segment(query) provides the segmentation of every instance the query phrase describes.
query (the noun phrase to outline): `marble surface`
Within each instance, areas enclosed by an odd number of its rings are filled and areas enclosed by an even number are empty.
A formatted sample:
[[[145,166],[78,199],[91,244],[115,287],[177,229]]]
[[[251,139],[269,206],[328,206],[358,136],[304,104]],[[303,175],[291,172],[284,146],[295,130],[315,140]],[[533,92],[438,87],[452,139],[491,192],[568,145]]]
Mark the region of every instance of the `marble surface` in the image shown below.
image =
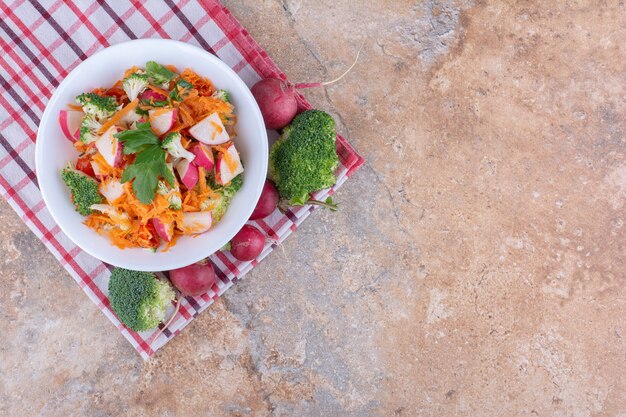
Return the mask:
[[[0,346],[0,415],[27,416],[271,416],[626,416],[626,106],[626,11],[623,2],[561,1],[557,2],[409,1],[229,1],[225,3],[293,81],[327,80],[344,71],[363,42],[362,61],[340,84],[305,92],[313,104],[334,114],[340,130],[367,159],[367,164],[338,192],[339,213],[316,212],[294,236],[148,362],[143,361],[4,202],[0,202],[0,293],[0,322],[3,342]]]

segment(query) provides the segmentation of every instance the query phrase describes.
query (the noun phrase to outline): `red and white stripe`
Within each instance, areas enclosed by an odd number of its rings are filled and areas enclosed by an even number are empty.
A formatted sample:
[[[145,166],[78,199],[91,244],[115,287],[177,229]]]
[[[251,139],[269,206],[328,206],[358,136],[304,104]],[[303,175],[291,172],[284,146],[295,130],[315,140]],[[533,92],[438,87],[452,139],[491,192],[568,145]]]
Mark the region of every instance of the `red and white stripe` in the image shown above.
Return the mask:
[[[261,255],[252,262],[239,262],[227,253],[218,253],[210,257],[219,279],[210,292],[198,297],[187,297],[182,303],[176,320],[156,340],[149,344],[155,331],[136,333],[122,325],[110,308],[107,290],[111,267],[83,252],[62,233],[46,209],[39,191],[34,170],[34,145],[37,127],[51,93],[65,76],[84,59],[102,48],[131,39],[151,37],[171,38],[195,44],[216,55],[234,69],[249,86],[267,76],[286,78],[264,51],[222,4],[215,0],[164,0],[159,7],[146,8],[141,0],[108,2],[75,2],[71,0],[17,0],[12,2],[0,2],[0,84],[0,191],[20,217],[68,271],[87,295],[117,327],[144,359],[148,358],[272,251],[276,245],[268,243]],[[278,244],[288,237],[312,211],[313,205],[290,210],[286,215],[276,214],[253,223]],[[338,171],[338,182],[332,189],[317,193],[315,197],[322,199],[331,194],[364,162],[343,137],[338,136],[337,147],[341,165]],[[300,94],[298,100],[301,111],[312,107]]]

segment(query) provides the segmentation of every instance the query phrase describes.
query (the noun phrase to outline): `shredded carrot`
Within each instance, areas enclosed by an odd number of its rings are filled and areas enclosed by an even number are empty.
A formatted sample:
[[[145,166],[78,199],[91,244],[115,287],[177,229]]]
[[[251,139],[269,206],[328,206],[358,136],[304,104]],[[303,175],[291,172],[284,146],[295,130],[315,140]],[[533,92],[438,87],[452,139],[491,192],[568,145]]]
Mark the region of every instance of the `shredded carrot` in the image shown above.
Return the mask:
[[[79,140],[75,142],[74,141],[73,145],[78,152],[81,153],[85,152],[85,151],[87,148],[85,144],[81,141]]]
[[[202,96],[208,96],[212,95],[216,91],[211,81],[204,77],[202,77],[190,69],[188,68],[181,73],[181,78],[193,85],[196,90],[198,90],[198,94]]]
[[[137,72],[140,69],[136,66],[134,66],[128,69],[124,72],[124,78],[128,77],[129,76],[133,73]]]
[[[167,64],[169,65],[165,65],[163,66],[173,72],[178,73],[178,71],[176,67],[177,66],[175,66],[171,64]]]
[[[186,149],[188,148],[190,144],[190,140],[183,136],[181,138],[181,142],[182,146]]]
[[[98,133],[102,134],[121,120],[125,116],[131,111],[137,107],[138,103],[138,99],[136,98],[123,108],[112,116],[107,122],[102,125],[98,132]]]
[[[106,89],[102,88],[103,87],[93,88],[92,92],[99,95],[104,95],[106,93]]]
[[[92,156],[92,160],[99,166],[102,175],[111,175],[118,178],[121,174],[121,169],[112,167],[108,164],[102,155],[98,151]]]
[[[79,111],[83,111],[82,106],[75,104],[71,103],[67,105],[68,108],[72,110]]]

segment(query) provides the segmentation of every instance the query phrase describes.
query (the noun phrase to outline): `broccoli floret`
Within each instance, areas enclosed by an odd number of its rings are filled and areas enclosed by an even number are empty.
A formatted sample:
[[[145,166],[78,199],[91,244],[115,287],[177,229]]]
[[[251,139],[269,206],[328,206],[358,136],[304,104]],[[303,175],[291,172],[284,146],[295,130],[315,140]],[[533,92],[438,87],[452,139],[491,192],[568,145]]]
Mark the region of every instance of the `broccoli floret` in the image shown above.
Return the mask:
[[[150,61],[146,63],[145,69],[148,76],[152,80],[154,84],[162,85],[169,82],[177,76],[177,74],[154,61]]]
[[[184,148],[181,142],[182,137],[180,133],[176,132],[172,132],[167,135],[162,142],[161,146],[174,158],[184,158],[191,161],[195,158],[195,155]]]
[[[68,166],[61,171],[61,177],[64,182],[71,192],[76,211],[82,215],[86,216],[91,214],[90,206],[100,203],[104,200],[98,191],[98,183],[92,178],[82,172],[75,169],[68,163]]]
[[[93,93],[85,93],[76,97],[76,101],[83,107],[83,111],[88,115],[95,117],[99,122],[113,115],[117,109],[117,103],[114,97],[103,96]]]
[[[224,101],[230,103],[230,95],[228,91],[224,90],[217,90],[213,95],[213,97]]]
[[[132,73],[126,78],[122,81],[122,86],[128,97],[131,101],[137,98],[139,94],[143,92],[147,87],[149,83],[149,78],[147,74]]]
[[[93,142],[98,139],[98,131],[103,125],[92,116],[87,114],[83,119],[81,123],[80,134],[80,139],[82,143],[88,144]]]
[[[164,320],[167,307],[175,297],[175,293],[169,283],[157,279],[155,273],[134,271],[115,267],[111,275],[108,287],[111,306],[116,315],[126,326],[135,331],[144,331],[155,327]]]
[[[201,203],[201,210],[206,210],[211,207],[212,217],[215,223],[219,222],[225,213],[229,206],[235,193],[240,189],[243,184],[243,175],[238,175],[225,187],[215,183],[214,179],[210,175],[208,178],[208,183],[210,187],[216,193],[216,197],[206,199],[205,201]]]
[[[309,198],[309,193],[332,186],[337,181],[334,172],[339,162],[335,146],[336,135],[335,128],[335,123],[331,116],[320,110],[308,110],[295,117],[291,124],[284,128],[282,135],[272,147],[269,158],[270,176],[275,183],[280,194],[289,200],[292,205],[304,204]]]
[[[168,186],[163,180],[159,180],[157,187],[157,193],[161,195],[166,196],[169,204],[169,208],[176,210],[180,210],[182,207],[182,201],[180,193],[178,189],[173,189]]]

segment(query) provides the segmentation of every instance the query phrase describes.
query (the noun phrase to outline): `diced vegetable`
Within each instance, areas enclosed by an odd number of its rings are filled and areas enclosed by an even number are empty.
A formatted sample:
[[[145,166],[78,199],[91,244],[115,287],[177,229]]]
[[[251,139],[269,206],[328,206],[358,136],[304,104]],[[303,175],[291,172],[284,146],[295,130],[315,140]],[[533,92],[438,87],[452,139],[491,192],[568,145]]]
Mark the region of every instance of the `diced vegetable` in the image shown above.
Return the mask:
[[[225,150],[220,151],[218,154],[216,164],[216,180],[219,185],[227,185],[231,180],[244,171],[239,155],[233,143],[230,143]]]
[[[83,118],[85,114],[80,111],[62,109],[59,114],[59,121],[61,129],[66,138],[73,143],[80,139],[80,130]]]
[[[191,162],[195,159],[195,154],[186,150],[183,146],[181,142],[182,137],[180,133],[176,132],[172,132],[167,135],[162,142],[161,146],[174,158],[184,158]]]
[[[153,218],[152,223],[154,227],[156,232],[162,240],[166,242],[170,242],[173,236],[174,232],[174,222],[164,222],[158,218]]]
[[[124,194],[124,189],[122,184],[117,179],[111,178],[107,178],[102,181],[99,186],[99,191],[105,198],[110,205],[118,201]]]
[[[228,142],[230,138],[218,114],[217,113],[213,113],[206,117],[189,129],[189,133],[196,139],[201,142],[210,145],[219,145]]]
[[[202,167],[208,172],[212,170],[215,164],[214,159],[213,153],[211,149],[200,143],[195,143],[189,150],[195,155],[194,164],[200,167]]]
[[[123,155],[123,146],[114,135],[118,132],[118,128],[116,126],[112,126],[97,139],[95,143],[96,148],[108,164],[112,167],[117,167],[121,166]]]
[[[189,234],[199,234],[203,233],[207,231],[211,228],[212,224],[212,216],[211,212],[205,211],[199,212],[182,212],[182,221],[178,226],[184,233]]]
[[[195,186],[197,182],[199,177],[198,168],[187,160],[183,159],[176,164],[176,169],[179,174],[181,180],[187,189],[191,189]]]
[[[152,129],[156,135],[161,136],[168,132],[172,127],[175,123],[177,119],[177,109],[167,109],[163,109],[149,110],[149,118],[150,124]]]

